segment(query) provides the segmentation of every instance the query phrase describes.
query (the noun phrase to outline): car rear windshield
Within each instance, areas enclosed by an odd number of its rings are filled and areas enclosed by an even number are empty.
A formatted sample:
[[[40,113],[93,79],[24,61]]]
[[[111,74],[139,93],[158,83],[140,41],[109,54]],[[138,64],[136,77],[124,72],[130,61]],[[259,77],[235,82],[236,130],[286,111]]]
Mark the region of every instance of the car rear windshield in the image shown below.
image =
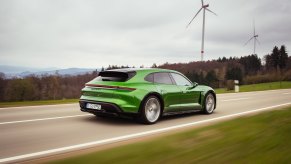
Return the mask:
[[[123,82],[127,81],[133,77],[135,76],[136,72],[123,72],[107,71],[103,71],[105,72],[100,72],[97,78],[95,78],[95,80],[100,81],[108,81]]]

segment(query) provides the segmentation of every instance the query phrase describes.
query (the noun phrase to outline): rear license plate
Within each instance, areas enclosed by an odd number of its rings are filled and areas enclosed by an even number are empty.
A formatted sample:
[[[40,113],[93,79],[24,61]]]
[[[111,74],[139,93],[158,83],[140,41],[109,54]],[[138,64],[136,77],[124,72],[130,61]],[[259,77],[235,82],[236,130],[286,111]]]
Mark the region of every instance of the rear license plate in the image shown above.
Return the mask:
[[[101,105],[99,104],[95,104],[87,103],[86,106],[86,108],[90,109],[101,110]]]

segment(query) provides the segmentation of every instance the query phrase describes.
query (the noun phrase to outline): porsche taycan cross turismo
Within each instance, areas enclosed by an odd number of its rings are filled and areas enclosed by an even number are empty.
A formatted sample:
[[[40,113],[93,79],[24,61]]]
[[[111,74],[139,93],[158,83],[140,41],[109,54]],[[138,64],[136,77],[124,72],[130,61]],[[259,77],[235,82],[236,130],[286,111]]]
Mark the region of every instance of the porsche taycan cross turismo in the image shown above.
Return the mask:
[[[196,111],[202,111],[207,114],[212,114],[216,107],[216,95],[214,90],[207,86],[198,85],[197,83],[193,83],[185,76],[179,72],[173,70],[149,68],[150,69],[119,69],[104,71],[99,73],[98,77],[85,84],[85,86],[82,90],[82,94],[79,101],[82,112],[88,112],[100,117],[111,115],[114,116],[123,116],[123,115],[136,117],[142,122],[146,124],[155,124],[161,116],[166,115],[191,112]]]

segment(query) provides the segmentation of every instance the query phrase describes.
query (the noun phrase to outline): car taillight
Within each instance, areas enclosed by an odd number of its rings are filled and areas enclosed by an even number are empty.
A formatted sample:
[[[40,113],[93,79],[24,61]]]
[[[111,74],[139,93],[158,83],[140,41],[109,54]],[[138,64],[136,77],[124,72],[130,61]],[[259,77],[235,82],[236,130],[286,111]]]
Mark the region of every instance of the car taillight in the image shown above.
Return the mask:
[[[133,91],[137,89],[134,88],[125,87],[117,86],[111,86],[105,85],[91,84],[86,84],[84,85],[90,87],[105,88],[111,89],[124,90]]]

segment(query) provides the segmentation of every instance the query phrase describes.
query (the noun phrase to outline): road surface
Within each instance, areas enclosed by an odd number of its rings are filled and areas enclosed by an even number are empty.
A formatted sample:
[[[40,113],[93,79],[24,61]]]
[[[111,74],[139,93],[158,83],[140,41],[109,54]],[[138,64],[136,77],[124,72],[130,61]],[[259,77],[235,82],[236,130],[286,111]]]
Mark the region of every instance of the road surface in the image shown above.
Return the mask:
[[[291,105],[291,89],[277,90],[255,92],[241,93],[221,94],[217,95],[218,101],[218,107],[212,115],[194,114],[163,118],[156,125],[145,125],[139,124],[132,120],[122,119],[107,119],[97,118],[93,115],[81,112],[77,104],[55,105],[47,106],[23,107],[5,108],[0,108],[0,163],[10,163],[28,160],[56,154],[78,150],[131,139],[141,137],[152,135],[163,132],[176,130],[180,128],[194,126],[205,123],[246,115],[251,113],[283,107]]]

